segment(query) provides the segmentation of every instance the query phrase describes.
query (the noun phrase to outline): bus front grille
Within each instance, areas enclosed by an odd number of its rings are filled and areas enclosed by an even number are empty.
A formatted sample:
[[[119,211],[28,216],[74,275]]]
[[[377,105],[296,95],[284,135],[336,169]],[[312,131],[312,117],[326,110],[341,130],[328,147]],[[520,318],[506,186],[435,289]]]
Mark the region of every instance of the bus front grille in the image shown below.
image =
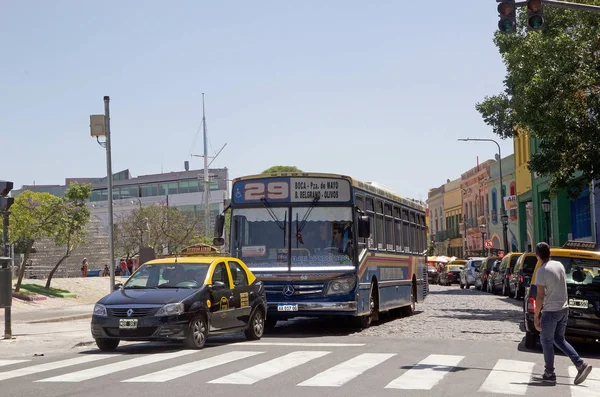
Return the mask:
[[[265,291],[267,295],[289,296],[307,295],[316,294],[322,294],[324,288],[324,284],[320,283],[318,284],[315,283],[311,284],[295,284],[273,285],[265,285]],[[293,288],[293,293],[290,295],[286,295],[283,290],[286,289],[286,292],[289,291],[288,285]]]

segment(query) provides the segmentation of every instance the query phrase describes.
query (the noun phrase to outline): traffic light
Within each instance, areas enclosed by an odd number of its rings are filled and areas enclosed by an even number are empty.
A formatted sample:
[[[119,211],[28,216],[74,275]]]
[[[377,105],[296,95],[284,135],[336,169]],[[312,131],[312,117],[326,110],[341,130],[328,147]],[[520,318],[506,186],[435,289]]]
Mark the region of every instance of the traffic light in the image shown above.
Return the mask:
[[[542,29],[544,27],[543,8],[543,0],[528,0],[526,5],[527,9],[527,23],[528,29],[533,31]]]
[[[14,197],[6,197],[10,192],[13,188],[13,182],[7,181],[0,181],[0,212],[5,212],[9,210],[11,206],[14,202]]]
[[[516,32],[516,7],[515,0],[497,0],[499,3],[497,7],[500,19],[498,25],[500,31],[504,33],[512,33]]]

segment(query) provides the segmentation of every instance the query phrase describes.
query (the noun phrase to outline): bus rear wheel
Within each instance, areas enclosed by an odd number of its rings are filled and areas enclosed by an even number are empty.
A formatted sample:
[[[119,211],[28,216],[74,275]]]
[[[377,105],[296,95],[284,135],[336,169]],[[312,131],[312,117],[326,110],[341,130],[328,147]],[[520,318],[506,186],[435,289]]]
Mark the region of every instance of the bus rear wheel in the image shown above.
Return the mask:
[[[374,294],[374,286],[372,283],[371,287],[371,291],[369,301],[369,314],[361,316],[357,318],[357,326],[363,329],[368,328],[371,326],[376,308]]]

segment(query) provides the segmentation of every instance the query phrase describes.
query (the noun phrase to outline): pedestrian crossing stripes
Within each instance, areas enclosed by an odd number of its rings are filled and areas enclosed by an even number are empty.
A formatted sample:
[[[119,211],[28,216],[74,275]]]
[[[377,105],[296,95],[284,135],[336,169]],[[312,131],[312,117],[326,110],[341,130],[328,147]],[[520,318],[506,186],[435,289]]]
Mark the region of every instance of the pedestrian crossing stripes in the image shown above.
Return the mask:
[[[215,385],[253,385],[270,379],[285,383],[286,387],[293,386],[305,388],[331,388],[350,387],[367,382],[373,377],[379,388],[409,390],[444,390],[459,382],[463,391],[473,394],[511,395],[516,396],[527,395],[535,381],[533,373],[536,368],[536,362],[500,359],[489,362],[489,366],[476,365],[464,355],[431,354],[407,366],[407,357],[401,353],[352,352],[344,349],[338,351],[322,350],[301,350],[278,352],[239,350],[215,353],[207,349],[199,351],[185,350],[133,356],[121,353],[111,354],[98,353],[38,364],[23,359],[0,360],[0,389],[3,382],[22,377],[28,377],[27,381],[45,383],[80,383],[110,376],[111,382],[160,384],[178,380],[202,371],[211,371],[203,378],[195,377],[184,380]],[[583,385],[574,386],[573,381],[577,371],[573,366],[556,369],[563,388],[560,395],[576,397],[600,397],[600,368],[594,368]],[[476,380],[468,390],[459,374],[467,369],[475,369],[468,376]],[[543,370],[543,365],[537,364],[538,373]],[[129,371],[136,371],[133,377]]]

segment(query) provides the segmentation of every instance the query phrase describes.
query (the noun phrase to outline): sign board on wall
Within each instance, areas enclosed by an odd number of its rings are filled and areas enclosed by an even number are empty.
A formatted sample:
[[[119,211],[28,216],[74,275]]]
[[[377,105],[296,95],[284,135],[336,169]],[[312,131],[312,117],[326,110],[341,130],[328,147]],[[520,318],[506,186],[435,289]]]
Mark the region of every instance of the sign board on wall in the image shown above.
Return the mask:
[[[279,177],[277,178],[269,178],[241,181],[236,182],[233,187],[232,201],[235,203],[260,203],[261,199],[265,199],[271,203],[299,203],[303,202],[310,203],[318,196],[319,202],[338,203],[346,203],[351,201],[351,187],[349,181],[342,179],[312,177],[314,178],[296,177]]]

